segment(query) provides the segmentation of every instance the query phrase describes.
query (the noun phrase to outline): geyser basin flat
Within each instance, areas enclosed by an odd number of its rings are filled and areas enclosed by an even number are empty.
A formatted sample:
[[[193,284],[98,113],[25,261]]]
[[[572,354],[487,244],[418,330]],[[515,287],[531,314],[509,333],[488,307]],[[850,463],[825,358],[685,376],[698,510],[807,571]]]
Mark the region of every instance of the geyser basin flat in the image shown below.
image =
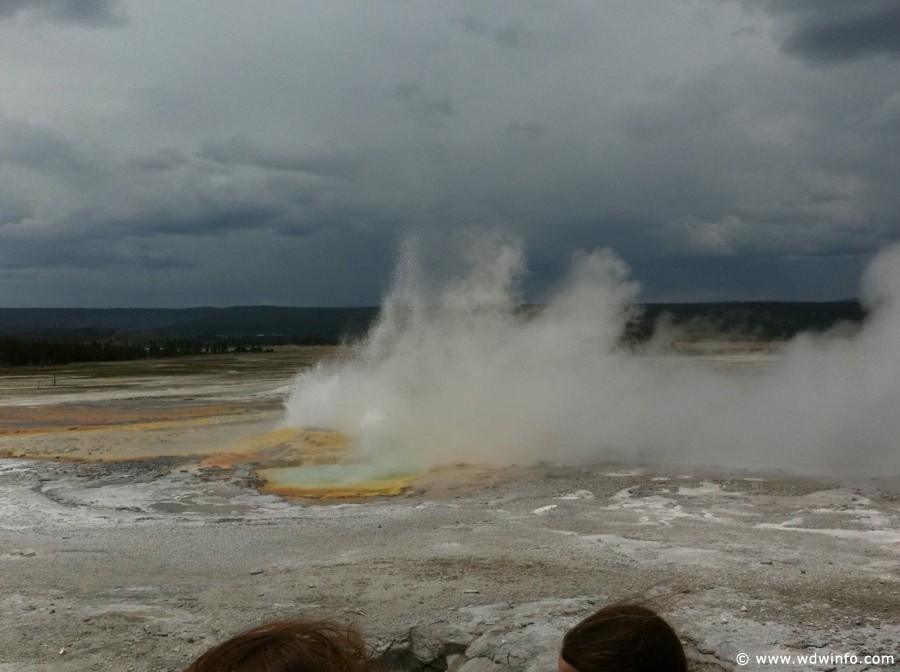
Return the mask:
[[[318,347],[286,347],[264,354],[250,353],[158,360],[52,367],[4,372],[0,379],[0,457],[66,460],[76,462],[114,462],[152,459],[162,457],[218,460],[232,465],[265,450],[274,451],[279,443],[289,442],[292,437],[270,433],[281,424],[283,396],[297,372],[324,358],[341,355],[342,349]],[[306,441],[319,445],[323,442],[310,433]]]
[[[238,467],[250,468],[261,478],[253,482],[264,492],[292,498],[339,498],[396,494],[413,489],[441,498],[514,477],[515,468],[473,464],[416,468],[398,462],[375,465],[348,452],[349,437],[334,431],[283,427],[283,401],[297,372],[323,359],[344,359],[347,350],[336,348],[283,348],[274,353],[208,357],[161,366],[145,362],[126,362],[17,371],[0,378],[0,456],[80,462],[123,462],[161,458],[184,459],[184,466],[217,467],[230,471]],[[729,365],[731,355],[745,361],[749,352],[740,345],[728,352],[716,352],[716,367]],[[750,355],[759,357],[758,367],[771,365],[772,352],[754,350]]]
[[[22,672],[99,670],[103,672],[178,670],[224,635],[273,617],[329,618],[356,623],[374,641],[413,646],[420,655],[442,651],[475,659],[482,668],[496,655],[498,672],[553,669],[562,630],[604,603],[639,594],[675,590],[679,599],[668,614],[691,651],[703,652],[696,670],[736,670],[736,652],[799,654],[855,651],[865,655],[897,654],[900,643],[900,516],[897,483],[841,484],[810,479],[688,475],[685,471],[642,471],[627,465],[542,466],[519,470],[517,479],[486,482],[466,493],[459,478],[450,499],[436,499],[431,488],[394,499],[371,498],[353,506],[295,506],[232,484],[226,472],[185,472],[167,461],[92,465],[0,459],[0,565],[3,576],[0,670]],[[453,467],[445,476],[473,474]],[[860,672],[862,665],[838,668]]]
[[[641,593],[653,586],[688,588],[671,616],[692,647],[715,657],[716,669],[731,669],[736,651],[794,653],[820,642],[820,651],[897,652],[900,527],[896,482],[839,483],[791,477],[763,480],[729,472],[703,476],[683,468],[641,472],[634,464],[518,467],[447,466],[421,474],[402,498],[370,498],[352,506],[300,505],[254,491],[244,463],[267,469],[304,454],[312,474],[329,475],[327,460],[343,460],[346,437],[330,432],[281,428],[283,390],[299,367],[286,366],[266,379],[222,373],[216,394],[187,385],[151,399],[138,385],[116,400],[60,400],[27,410],[28,433],[13,424],[0,389],[0,448],[103,464],[75,464],[59,460],[0,460],[0,561],[4,582],[0,654],[1,670],[178,669],[224,635],[260,620],[299,616],[357,622],[366,634],[405,642],[411,626],[430,640],[452,633],[474,639],[490,631],[509,672],[523,672],[525,659],[552,670],[562,626],[586,615],[596,604]],[[536,638],[534,621],[561,629]],[[89,427],[72,402],[94,410]],[[532,615],[511,611],[542,599]],[[150,391],[161,391],[172,383],[161,376]],[[153,452],[182,456],[151,461]],[[113,456],[141,461],[106,464]],[[224,468],[191,468],[191,464],[221,464]],[[497,609],[510,613],[492,621]]]

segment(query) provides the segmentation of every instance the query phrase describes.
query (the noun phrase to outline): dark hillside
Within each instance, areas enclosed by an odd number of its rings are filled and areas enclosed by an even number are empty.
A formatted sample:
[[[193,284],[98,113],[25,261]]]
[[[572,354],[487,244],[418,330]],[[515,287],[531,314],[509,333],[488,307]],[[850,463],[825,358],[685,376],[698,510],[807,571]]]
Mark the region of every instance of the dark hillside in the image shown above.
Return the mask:
[[[70,332],[75,337],[79,332],[88,333],[97,333],[157,331],[169,328],[183,321],[194,319],[213,309],[207,308],[175,309],[92,309],[70,308],[0,308],[0,335],[31,335],[36,336],[54,333],[60,336]]]
[[[226,338],[285,344],[294,340],[312,340],[334,342],[363,335],[378,315],[378,308],[317,308],[262,306],[239,306],[226,308],[148,309],[18,309],[0,308],[0,335],[31,339],[85,341],[112,338],[119,340],[131,336],[143,339],[157,338],[207,339]],[[678,326],[697,332],[725,332],[734,336],[774,339],[789,338],[802,331],[823,331],[840,322],[861,323],[866,313],[857,300],[832,302],[733,302],[711,303],[650,303],[641,305],[642,315],[629,325],[629,336],[640,340],[648,337],[661,317]]]
[[[46,366],[80,362],[111,361],[212,354],[232,351],[261,350],[269,346],[285,344],[335,344],[362,337],[378,314],[377,308],[291,308],[267,306],[246,306],[227,308],[154,309],[0,309],[0,367],[19,366]]]
[[[151,309],[48,309],[26,308],[20,309],[0,308],[0,335],[32,339],[79,341],[139,334],[142,339],[159,338],[207,339],[214,338],[245,338],[270,342],[289,342],[293,339],[310,339],[335,343],[348,336],[353,337],[362,335],[377,315],[378,308],[306,308],[263,306],[246,306],[225,308]]]
[[[377,315],[378,308],[300,308],[265,306],[240,306],[227,308],[205,310],[162,329],[164,333],[186,338],[251,338],[271,341],[313,340],[337,341],[349,337],[358,337],[364,334]]]
[[[240,306],[227,308],[151,309],[0,309],[0,366],[39,366],[86,361],[98,361],[220,353],[283,344],[334,344],[362,337],[377,318],[378,308],[306,308],[263,306]],[[866,315],[857,300],[825,303],[792,303],[762,302],[642,305],[642,313],[627,325],[624,341],[641,342],[649,338],[660,323],[676,328],[680,337],[699,340],[710,337],[761,340],[785,340],[803,331],[823,331],[843,322],[859,324]],[[529,306],[528,311],[540,311],[540,306]]]
[[[865,318],[866,313],[861,304],[855,300],[829,302],[725,302],[715,303],[645,304],[641,315],[629,325],[628,336],[635,340],[645,340],[651,336],[657,324],[661,320],[699,338],[714,334],[758,340],[787,340],[799,333],[808,331],[817,332],[825,331],[841,323],[860,324]]]

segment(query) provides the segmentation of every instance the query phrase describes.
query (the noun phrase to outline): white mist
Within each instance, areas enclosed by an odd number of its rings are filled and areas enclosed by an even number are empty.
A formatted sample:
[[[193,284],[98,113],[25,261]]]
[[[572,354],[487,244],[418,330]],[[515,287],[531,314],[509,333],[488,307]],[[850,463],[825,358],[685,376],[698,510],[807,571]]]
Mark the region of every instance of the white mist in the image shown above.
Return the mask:
[[[537,315],[519,311],[525,265],[521,245],[492,238],[471,245],[457,275],[437,285],[418,267],[417,256],[409,245],[377,325],[348,361],[325,363],[299,376],[285,407],[287,425],[335,429],[357,437],[359,451],[376,462],[422,466],[455,461],[532,463],[538,461],[603,461],[760,469],[836,475],[900,473],[900,247],[881,253],[866,274],[863,291],[873,315],[853,337],[801,335],[787,346],[776,367],[755,373],[716,370],[693,360],[665,366],[659,357],[618,348],[620,335],[638,297],[639,286],[629,279],[627,266],[609,250],[575,254],[570,275]]]

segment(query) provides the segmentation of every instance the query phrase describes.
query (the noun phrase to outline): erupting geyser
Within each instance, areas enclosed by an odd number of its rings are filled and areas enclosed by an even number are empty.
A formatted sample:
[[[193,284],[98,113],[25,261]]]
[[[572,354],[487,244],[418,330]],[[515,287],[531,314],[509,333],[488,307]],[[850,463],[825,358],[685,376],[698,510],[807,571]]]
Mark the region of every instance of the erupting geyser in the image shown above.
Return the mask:
[[[900,473],[900,247],[885,251],[874,261],[864,277],[863,296],[872,315],[856,335],[802,335],[786,345],[776,366],[751,374],[715,369],[694,360],[667,367],[649,351],[638,353],[620,347],[620,336],[638,296],[638,285],[629,279],[627,266],[609,250],[575,254],[570,275],[539,311],[522,310],[520,284],[526,269],[520,244],[490,238],[471,246],[455,277],[437,286],[417,268],[417,257],[408,246],[377,325],[346,361],[324,362],[299,377],[286,405],[286,425],[335,429],[355,437],[356,461],[375,475],[448,462],[616,461],[787,470],[814,473]]]

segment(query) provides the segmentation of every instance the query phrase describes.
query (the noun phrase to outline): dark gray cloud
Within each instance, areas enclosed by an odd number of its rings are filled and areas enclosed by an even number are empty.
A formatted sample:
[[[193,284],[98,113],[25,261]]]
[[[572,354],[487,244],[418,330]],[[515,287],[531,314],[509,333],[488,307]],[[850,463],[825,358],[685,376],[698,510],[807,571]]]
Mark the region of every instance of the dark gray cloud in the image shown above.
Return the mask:
[[[396,86],[393,91],[394,97],[405,101],[408,113],[421,125],[433,128],[440,128],[448,120],[454,116],[453,106],[449,97],[443,96],[438,97],[426,95],[421,86],[417,84],[402,84]]]
[[[470,14],[453,17],[450,21],[451,26],[457,26],[467,33],[476,36],[490,39],[500,46],[506,48],[523,48],[533,45],[537,39],[537,32],[530,28],[520,18],[508,18],[502,22],[494,22]]]
[[[878,55],[900,58],[900,4],[893,0],[856,0],[849,2],[841,0],[787,0],[766,3],[767,10],[786,23],[782,45],[785,52],[814,61],[829,63],[858,59]]]
[[[109,27],[122,25],[126,22],[124,7],[121,0],[0,0],[0,19],[14,17],[20,14],[30,14],[53,22],[65,24],[77,24],[94,27]]]
[[[76,149],[72,143],[59,133],[49,128],[33,124],[23,120],[12,119],[0,112],[0,155],[2,161],[27,167],[47,173],[60,173],[68,175],[80,175],[94,170],[90,160]]]
[[[138,240],[127,237],[95,235],[65,235],[55,234],[51,237],[41,233],[27,232],[23,235],[7,238],[7,244],[0,254],[3,267],[7,269],[38,271],[69,269],[92,269],[103,270],[111,267],[130,268],[136,273],[144,269],[156,270],[192,266],[176,249],[154,249]]]
[[[13,224],[21,222],[26,219],[33,216],[34,212],[30,204],[20,199],[18,200],[12,197],[3,201],[0,211],[0,228],[7,224]]]
[[[545,125],[537,122],[525,122],[516,120],[509,123],[505,130],[506,135],[511,139],[516,140],[524,140],[545,134],[550,130]]]
[[[486,5],[457,0],[431,5],[413,19],[391,3],[372,3],[344,13],[328,0],[311,0],[301,13],[292,3],[206,5],[170,0],[78,4],[0,1],[0,31],[0,78],[8,95],[0,103],[0,305],[52,305],[63,299],[84,305],[167,305],[251,303],[372,304],[385,287],[399,240],[408,232],[499,232],[524,240],[529,257],[528,295],[539,296],[568,266],[573,250],[609,246],[633,266],[651,298],[841,298],[852,295],[864,259],[900,236],[900,58],[873,24],[891,28],[893,2],[686,2],[528,3],[506,0]],[[127,12],[129,21],[115,31],[72,31],[35,23],[52,21],[111,26]],[[810,67],[838,60],[843,67]]]
[[[0,267],[25,273],[37,270],[59,274],[65,269],[119,273],[152,273],[169,269],[202,269],[209,263],[206,255],[219,256],[235,234],[253,233],[274,240],[298,239],[328,232],[346,237],[381,235],[393,224],[371,207],[354,206],[352,197],[341,184],[361,167],[353,159],[337,154],[267,150],[236,139],[225,143],[203,141],[198,152],[189,153],[173,148],[121,158],[109,153],[96,153],[54,131],[34,124],[0,115],[0,160],[6,168],[4,184],[0,184]]]
[[[278,150],[256,146],[239,138],[235,137],[226,142],[206,141],[201,144],[199,153],[201,157],[225,164],[241,164],[255,166],[266,169],[301,172],[325,177],[344,178],[352,174],[358,167],[357,160],[345,155]]]

